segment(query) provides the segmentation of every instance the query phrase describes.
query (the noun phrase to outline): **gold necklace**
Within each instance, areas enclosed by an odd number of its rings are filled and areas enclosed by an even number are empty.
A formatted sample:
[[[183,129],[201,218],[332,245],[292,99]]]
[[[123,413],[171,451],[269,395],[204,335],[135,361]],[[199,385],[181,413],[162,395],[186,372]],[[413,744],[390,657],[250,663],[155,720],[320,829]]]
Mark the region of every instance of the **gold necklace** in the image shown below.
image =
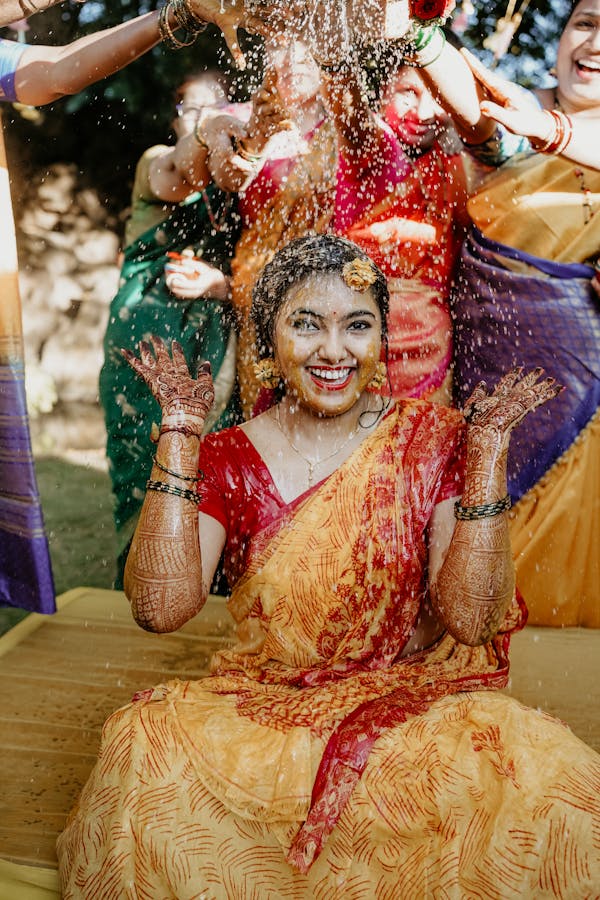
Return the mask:
[[[583,169],[579,167],[574,167],[573,172],[574,176],[579,182],[582,198],[582,202],[584,225],[588,225],[595,213],[591,198],[591,191],[587,186],[585,180],[585,173]],[[557,92],[555,89],[554,94],[554,108],[564,113]]]
[[[280,431],[293,451],[302,458],[308,467],[308,486],[312,487],[314,483],[314,471],[316,467],[328,461],[333,458],[343,450],[358,433],[358,428],[353,429],[345,440],[335,451],[324,457],[316,459],[312,459],[306,456],[293,442],[290,437],[284,429],[280,420],[280,407],[278,403],[275,407],[274,419]]]

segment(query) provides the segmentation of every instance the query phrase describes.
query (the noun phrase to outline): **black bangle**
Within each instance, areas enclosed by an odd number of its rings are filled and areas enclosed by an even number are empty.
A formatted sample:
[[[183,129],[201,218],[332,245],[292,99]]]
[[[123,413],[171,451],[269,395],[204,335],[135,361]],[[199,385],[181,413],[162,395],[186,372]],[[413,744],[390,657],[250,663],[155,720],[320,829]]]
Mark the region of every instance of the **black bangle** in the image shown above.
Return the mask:
[[[157,481],[149,479],[146,484],[147,490],[170,494],[193,502],[198,505],[203,499],[202,495],[197,492],[187,489],[183,489],[165,482]]]
[[[511,499],[509,493],[505,497],[500,500],[491,503],[465,507],[457,501],[454,506],[454,515],[457,520],[476,520],[488,517],[492,517],[510,509],[511,505]]]
[[[154,454],[153,459],[154,464],[162,471],[184,481],[192,482],[196,482],[204,479],[204,474],[200,471],[198,475],[189,476],[178,473],[166,467],[157,458]]]

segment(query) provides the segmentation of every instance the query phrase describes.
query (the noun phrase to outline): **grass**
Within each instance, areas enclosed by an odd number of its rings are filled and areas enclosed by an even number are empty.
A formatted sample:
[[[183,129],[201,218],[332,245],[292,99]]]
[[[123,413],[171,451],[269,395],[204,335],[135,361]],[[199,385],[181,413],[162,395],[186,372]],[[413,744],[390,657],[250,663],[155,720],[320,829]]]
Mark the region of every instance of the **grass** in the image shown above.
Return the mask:
[[[111,587],[114,576],[115,548],[110,480],[107,474],[92,467],[79,465],[57,458],[42,458],[36,461],[36,469],[57,594],[78,586]],[[0,609],[0,635],[28,614],[21,610],[6,607]]]

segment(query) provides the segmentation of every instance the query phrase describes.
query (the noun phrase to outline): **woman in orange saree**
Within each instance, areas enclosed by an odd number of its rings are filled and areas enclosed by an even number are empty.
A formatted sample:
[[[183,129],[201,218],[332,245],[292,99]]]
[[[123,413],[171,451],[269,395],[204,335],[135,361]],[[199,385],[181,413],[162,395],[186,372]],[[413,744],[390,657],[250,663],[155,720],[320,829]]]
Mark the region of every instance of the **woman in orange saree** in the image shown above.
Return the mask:
[[[228,605],[238,627],[236,646],[214,656],[211,676],[200,682],[171,682],[142,692],[106,723],[99,760],[58,844],[64,898],[137,896],[187,898],[314,897],[557,896],[589,892],[600,875],[593,835],[599,821],[600,759],[560,723],[495,691],[507,683],[510,633],[524,622],[516,599],[506,516],[505,462],[509,431],[527,413],[558,392],[552,380],[513,372],[490,394],[480,386],[467,408],[468,425],[460,412],[416,399],[386,408],[367,388],[377,371],[388,296],[383,275],[360,249],[344,239],[324,235],[296,240],[274,256],[256,287],[253,307],[259,338],[275,352],[269,363],[283,393],[276,406],[246,424],[200,439],[202,421],[213,399],[208,368],[191,380],[178,347],[140,345],[140,358],[127,356],[161,401],[163,416],[155,466],[127,566],[126,587],[137,622],[151,631],[172,631],[200,610],[222,549],[234,587]]]

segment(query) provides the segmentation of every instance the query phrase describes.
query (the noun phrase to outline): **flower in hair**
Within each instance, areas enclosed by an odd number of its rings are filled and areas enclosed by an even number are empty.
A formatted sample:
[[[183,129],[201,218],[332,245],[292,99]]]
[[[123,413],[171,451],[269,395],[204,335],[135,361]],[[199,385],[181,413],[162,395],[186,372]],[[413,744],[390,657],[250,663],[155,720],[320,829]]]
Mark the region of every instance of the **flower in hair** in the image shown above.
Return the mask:
[[[342,277],[348,287],[361,293],[367,291],[372,284],[377,280],[377,274],[373,265],[369,260],[358,257],[353,260],[345,264],[342,271]]]

